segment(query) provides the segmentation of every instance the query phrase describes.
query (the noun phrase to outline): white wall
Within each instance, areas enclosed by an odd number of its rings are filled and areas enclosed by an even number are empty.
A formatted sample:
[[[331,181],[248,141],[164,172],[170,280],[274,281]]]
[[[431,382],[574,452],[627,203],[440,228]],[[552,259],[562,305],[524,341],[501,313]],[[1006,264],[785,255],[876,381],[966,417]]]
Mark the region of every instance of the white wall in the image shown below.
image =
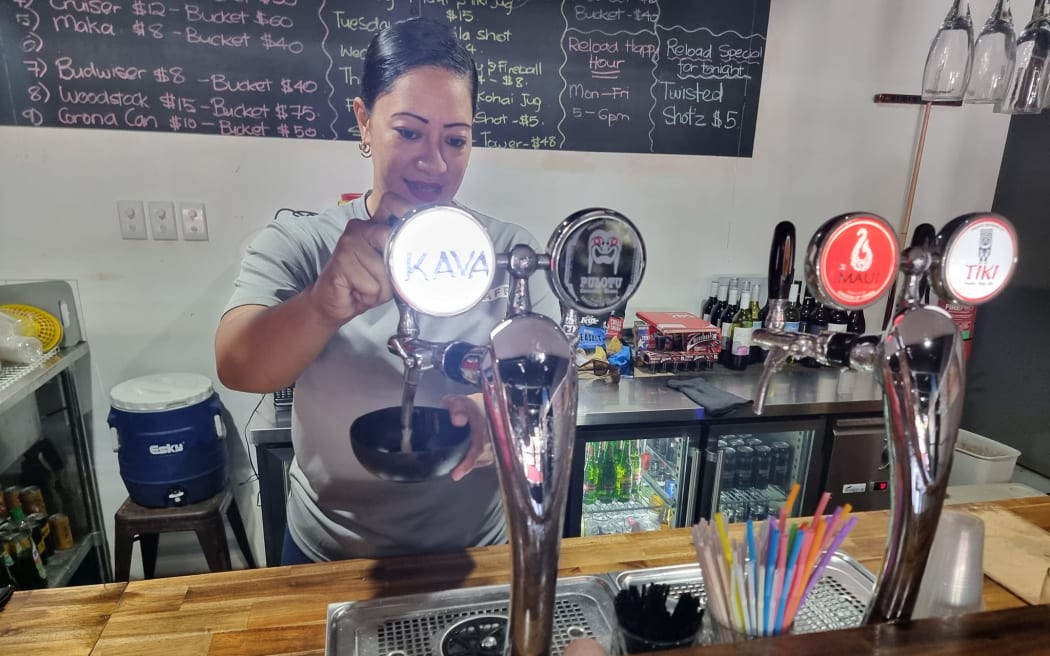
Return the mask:
[[[632,309],[695,309],[715,273],[764,271],[771,229],[779,219],[793,219],[804,241],[822,220],[847,210],[870,210],[900,224],[920,115],[918,107],[876,106],[870,101],[876,92],[917,93],[929,43],[949,4],[946,0],[777,0],[773,1],[753,159],[477,149],[459,199],[481,210],[528,226],[543,243],[558,221],[581,207],[600,205],[620,210],[637,222],[649,246],[648,272]],[[126,378],[159,371],[188,370],[214,376],[212,336],[245,243],[282,206],[314,208],[331,203],[340,192],[367,189],[371,170],[352,143],[57,129],[0,127],[0,279],[64,278],[77,280],[99,380],[96,384],[96,453],[103,506],[109,517],[125,496],[105,423],[108,388]],[[913,219],[941,224],[962,212],[990,208],[1009,120],[983,105],[933,111]],[[206,202],[210,232],[209,242],[121,241],[115,216],[116,199],[195,200]],[[242,427],[259,397],[222,390],[222,396]],[[994,0],[972,1],[978,31]],[[263,559],[257,514],[247,513],[257,540],[256,558]],[[1023,23],[1032,2],[1014,3],[1015,16]],[[242,509],[255,502],[250,485],[242,487]]]

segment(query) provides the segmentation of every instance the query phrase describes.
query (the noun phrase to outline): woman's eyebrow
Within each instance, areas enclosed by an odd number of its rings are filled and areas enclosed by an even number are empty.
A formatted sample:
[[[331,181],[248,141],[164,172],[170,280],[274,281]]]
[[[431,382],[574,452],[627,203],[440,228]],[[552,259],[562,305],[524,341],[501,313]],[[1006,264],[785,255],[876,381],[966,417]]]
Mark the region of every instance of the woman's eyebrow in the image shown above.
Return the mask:
[[[414,118],[426,124],[429,124],[429,120],[417,114],[404,111],[393,113],[392,116],[397,116],[402,115]],[[470,128],[472,127],[470,123],[462,122],[452,122],[452,123],[443,124],[445,128],[460,127]]]

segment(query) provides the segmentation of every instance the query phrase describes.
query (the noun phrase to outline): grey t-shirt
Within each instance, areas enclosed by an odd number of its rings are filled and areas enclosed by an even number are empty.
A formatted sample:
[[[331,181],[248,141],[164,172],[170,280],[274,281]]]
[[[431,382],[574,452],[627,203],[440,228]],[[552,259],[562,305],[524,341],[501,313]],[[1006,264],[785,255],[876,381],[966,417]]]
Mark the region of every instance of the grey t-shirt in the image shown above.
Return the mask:
[[[312,560],[326,560],[446,551],[504,542],[507,538],[495,466],[477,468],[457,483],[447,476],[419,483],[396,483],[378,479],[364,469],[355,458],[349,440],[349,428],[355,418],[370,411],[401,404],[403,363],[386,349],[387,339],[396,333],[398,311],[392,301],[368,311],[345,324],[297,379],[292,414],[292,437],[296,455],[289,472],[288,524],[293,540]],[[301,292],[319,277],[349,219],[368,219],[363,197],[313,216],[280,218],[267,226],[248,248],[227,309],[250,304],[273,306]],[[420,317],[420,337],[432,341],[463,340],[480,345],[487,342],[489,332],[506,316],[508,275],[499,271],[489,296],[468,312],[451,318]],[[417,392],[417,406],[438,405],[443,396],[478,391],[449,381],[434,369],[426,372]],[[537,244],[525,229],[473,212],[489,232],[498,254],[519,243]],[[557,318],[558,304],[541,272],[529,282],[535,311]]]

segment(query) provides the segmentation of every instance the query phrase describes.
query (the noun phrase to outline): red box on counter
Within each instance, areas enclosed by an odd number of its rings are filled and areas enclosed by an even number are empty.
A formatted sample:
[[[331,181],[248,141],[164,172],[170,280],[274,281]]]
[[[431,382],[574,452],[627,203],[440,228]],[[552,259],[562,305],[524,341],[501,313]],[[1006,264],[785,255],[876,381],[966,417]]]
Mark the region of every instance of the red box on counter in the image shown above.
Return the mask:
[[[654,351],[670,351],[700,353],[707,353],[717,356],[721,349],[721,334],[718,328],[699,317],[687,312],[657,312],[643,311],[636,313],[639,319],[645,323],[648,330],[648,342],[644,349]]]

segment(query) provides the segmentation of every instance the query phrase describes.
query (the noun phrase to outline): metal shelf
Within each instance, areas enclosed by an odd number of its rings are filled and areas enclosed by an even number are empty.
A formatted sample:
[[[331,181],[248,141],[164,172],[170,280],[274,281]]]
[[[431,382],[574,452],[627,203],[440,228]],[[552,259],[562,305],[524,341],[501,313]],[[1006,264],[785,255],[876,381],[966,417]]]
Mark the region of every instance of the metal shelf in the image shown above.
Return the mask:
[[[47,587],[52,588],[65,586],[93,548],[100,543],[101,535],[98,531],[85,535],[75,543],[71,549],[56,551],[45,565],[47,576]]]
[[[71,348],[57,350],[54,354],[31,365],[5,365],[0,371],[0,414],[34,392],[56,376],[69,368],[78,360],[86,355],[89,350],[87,343],[83,342]]]

